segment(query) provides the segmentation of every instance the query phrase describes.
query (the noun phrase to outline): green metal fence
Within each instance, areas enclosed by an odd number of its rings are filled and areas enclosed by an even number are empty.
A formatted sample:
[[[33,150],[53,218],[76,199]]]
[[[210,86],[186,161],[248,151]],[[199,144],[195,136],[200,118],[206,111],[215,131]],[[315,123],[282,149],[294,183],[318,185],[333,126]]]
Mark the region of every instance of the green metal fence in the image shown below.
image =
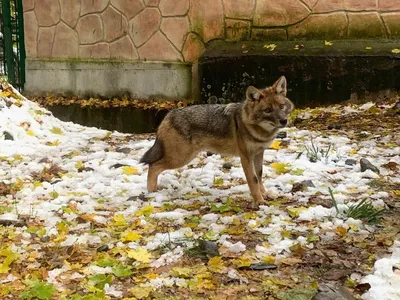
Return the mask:
[[[26,57],[24,41],[24,30],[23,13],[22,0],[0,0],[0,78],[5,78],[15,87],[21,91],[23,89],[25,82],[25,59]]]

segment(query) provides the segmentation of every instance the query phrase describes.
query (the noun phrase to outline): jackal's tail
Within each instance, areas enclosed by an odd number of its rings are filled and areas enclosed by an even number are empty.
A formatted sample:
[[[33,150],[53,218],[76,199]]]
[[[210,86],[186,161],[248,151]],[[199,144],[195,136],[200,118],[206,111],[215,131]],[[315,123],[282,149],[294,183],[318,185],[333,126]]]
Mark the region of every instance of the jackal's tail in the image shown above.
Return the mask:
[[[161,160],[164,156],[164,147],[163,143],[160,139],[156,138],[154,145],[146,152],[140,160],[140,164],[141,163],[149,165],[156,162],[156,161]]]

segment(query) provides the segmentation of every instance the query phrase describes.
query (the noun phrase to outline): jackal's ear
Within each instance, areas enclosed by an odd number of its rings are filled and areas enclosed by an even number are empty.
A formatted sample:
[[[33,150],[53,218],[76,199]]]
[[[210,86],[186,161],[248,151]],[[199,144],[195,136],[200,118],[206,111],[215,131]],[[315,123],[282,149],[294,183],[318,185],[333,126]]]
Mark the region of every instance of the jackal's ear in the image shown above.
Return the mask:
[[[261,96],[261,92],[256,88],[253,86],[249,86],[246,91],[246,99],[250,101],[259,101]]]
[[[287,81],[285,77],[286,76],[281,76],[273,85],[273,91],[274,89],[277,94],[283,94],[281,95],[286,96],[287,92]]]

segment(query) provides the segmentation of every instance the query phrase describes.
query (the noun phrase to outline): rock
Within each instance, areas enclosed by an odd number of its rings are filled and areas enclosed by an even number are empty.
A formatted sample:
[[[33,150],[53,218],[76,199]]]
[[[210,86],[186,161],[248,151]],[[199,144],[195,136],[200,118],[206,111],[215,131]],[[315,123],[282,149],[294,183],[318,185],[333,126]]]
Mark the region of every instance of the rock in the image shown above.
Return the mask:
[[[3,132],[4,138],[6,140],[14,140],[13,135],[6,131]]]
[[[34,11],[30,11],[25,13],[24,14],[24,27],[25,41],[26,53],[27,57],[37,57],[37,43],[38,25],[35,13]]]
[[[116,8],[116,9],[124,14],[128,20],[128,21],[135,17],[139,12],[143,10],[144,6],[141,0],[111,0],[111,2],[112,6]]]
[[[205,43],[209,42],[211,40],[219,38],[224,38],[225,30],[224,20],[224,16],[222,4],[219,0],[195,0],[191,2],[189,14],[191,25],[191,30],[196,33],[200,35]]]
[[[345,164],[348,165],[352,166],[357,164],[357,161],[353,159],[346,159]]]
[[[300,183],[307,187],[311,187],[315,188],[315,186],[311,180],[307,180],[303,181]]]
[[[97,252],[104,252],[109,250],[109,246],[107,245],[103,245],[97,248]]]
[[[341,129],[341,125],[339,124],[331,124],[329,125],[328,126],[328,130],[332,130],[334,129],[339,130]]]
[[[225,15],[227,18],[238,19],[251,19],[253,14],[254,4],[255,6],[255,0],[234,0],[236,1],[228,0],[223,0],[223,2],[225,10]]]
[[[204,240],[199,240],[199,246],[204,252],[208,257],[218,256],[220,255],[219,253],[217,244],[214,242],[212,242]]]
[[[176,50],[171,43],[161,32],[157,32],[156,34],[151,37],[149,41],[139,48],[138,51],[140,59],[150,60],[167,61],[183,61],[181,53]]]
[[[91,44],[96,43],[102,39],[103,39],[103,23],[101,18],[99,15],[91,14],[80,18],[77,24],[76,30],[78,34],[80,44]]]
[[[161,24],[161,29],[162,31],[167,37],[175,46],[177,49],[181,50],[183,46],[185,39],[186,36],[189,31],[189,27],[190,27],[189,21],[187,17],[175,17],[173,18],[163,18]]]
[[[186,62],[194,62],[198,60],[205,50],[205,46],[204,44],[199,37],[199,36],[193,33],[189,33],[187,36],[183,49],[182,53]]]
[[[127,147],[123,147],[122,148],[118,148],[117,147],[116,152],[127,154],[129,154],[132,150],[132,149]]]
[[[347,20],[346,13],[342,12],[336,12],[338,13],[323,14],[319,15],[319,14],[312,15],[308,17],[304,20],[299,23],[288,28],[288,38],[291,40],[297,38],[301,38],[308,39],[306,38],[319,39],[339,39],[343,38],[347,36]]]
[[[42,0],[40,1],[36,1],[35,6],[35,12],[39,26],[51,26],[57,24],[60,20],[61,16],[61,12],[60,5],[58,1],[48,0]]]
[[[81,10],[80,14],[81,16],[89,14],[89,13],[100,12],[102,11],[107,7],[109,0],[81,0]]]
[[[71,58],[78,57],[78,37],[75,31],[68,26],[62,22],[57,25],[56,29],[54,43],[52,51],[52,57],[56,58],[61,57],[66,57]]]
[[[51,26],[53,27],[40,27],[39,29],[38,42],[38,57],[51,57],[52,53],[52,49],[53,45],[56,26]]]
[[[257,1],[256,9],[253,18],[253,26],[259,27],[274,26],[284,26],[296,23],[306,18],[310,13],[309,9],[303,4],[297,0],[283,0],[279,1]]]
[[[223,167],[223,169],[231,170],[230,169],[232,168],[232,164],[229,162],[225,162],[222,167]]]
[[[287,132],[286,131],[282,131],[277,134],[277,138],[284,139],[282,138],[287,138]]]
[[[104,37],[105,41],[110,42],[126,34],[128,30],[128,24],[126,19],[120,12],[116,11],[113,7],[110,6],[101,14],[104,26]]]
[[[246,266],[240,267],[237,269],[244,270],[255,270],[259,271],[264,270],[272,270],[277,269],[277,265],[273,264],[261,263],[256,263],[254,264],[249,265],[251,266]]]
[[[321,284],[318,289],[318,294],[312,299],[315,300],[355,300],[355,299],[344,287],[336,285],[328,284]]]
[[[80,6],[80,1],[60,0],[61,12],[61,18],[66,24],[72,28],[74,28],[78,22],[81,5]]]
[[[160,11],[163,16],[182,16],[186,15],[189,9],[189,0],[161,0],[159,6]]]
[[[379,174],[380,173],[379,168],[378,168],[375,166],[368,160],[364,158],[363,157],[360,161],[361,172],[365,172],[366,170],[370,170],[374,172]]]
[[[207,156],[208,157],[213,155],[215,154],[209,151],[208,150],[206,154]]]
[[[138,59],[138,54],[133,43],[129,37],[130,36],[125,36],[111,43],[110,44],[110,57],[113,58],[127,59],[128,60],[132,59],[134,60]]]
[[[382,22],[380,15],[376,12],[368,12],[364,13],[348,13],[348,37],[356,39],[361,38],[386,38],[386,31],[385,27]]]
[[[79,46],[79,57],[82,58],[97,59],[110,58],[110,52],[108,43],[97,43],[99,44],[89,45],[85,45]]]
[[[110,165],[110,169],[116,168],[120,168],[125,166],[130,167],[129,165],[117,163],[118,164],[115,164],[111,166]]]
[[[129,22],[129,33],[133,41],[137,47],[141,46],[149,40],[159,28],[161,21],[161,17],[159,12],[157,8],[147,8],[144,10]],[[156,51],[161,51],[164,49],[153,49]]]

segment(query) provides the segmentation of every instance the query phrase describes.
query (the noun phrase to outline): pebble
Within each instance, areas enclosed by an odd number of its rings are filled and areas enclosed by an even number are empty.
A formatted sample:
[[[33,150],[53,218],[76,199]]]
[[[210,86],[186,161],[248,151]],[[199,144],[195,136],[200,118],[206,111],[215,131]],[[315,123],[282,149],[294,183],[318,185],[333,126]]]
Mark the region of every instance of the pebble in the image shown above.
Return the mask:
[[[366,170],[370,170],[376,173],[378,173],[380,172],[378,168],[375,166],[368,160],[364,158],[363,157],[360,161],[361,172],[365,172]]]

